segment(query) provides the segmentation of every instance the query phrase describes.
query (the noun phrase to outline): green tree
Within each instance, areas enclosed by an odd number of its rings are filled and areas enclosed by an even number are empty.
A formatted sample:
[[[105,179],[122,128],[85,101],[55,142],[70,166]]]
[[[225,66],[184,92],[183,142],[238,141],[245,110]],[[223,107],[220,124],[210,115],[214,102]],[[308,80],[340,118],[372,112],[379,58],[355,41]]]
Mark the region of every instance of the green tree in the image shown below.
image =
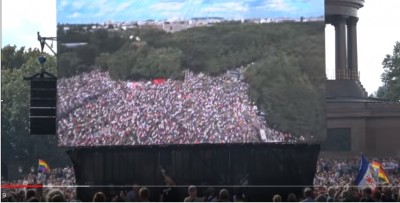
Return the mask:
[[[108,53],[102,53],[97,57],[96,57],[95,61],[95,65],[99,68],[100,68],[101,71],[107,71],[108,69],[108,61],[110,57],[110,54]]]
[[[375,94],[376,95],[371,95],[371,97],[375,97],[384,99],[385,97],[386,90],[386,86],[380,86]]]
[[[112,56],[111,55],[107,61],[107,65],[111,78],[115,79],[115,80],[119,79],[124,80],[128,80],[133,73],[132,72],[132,67],[137,63],[136,58],[137,53],[133,50],[121,50],[114,53]]]
[[[9,45],[3,48],[2,47],[1,58],[2,69],[7,67],[8,68],[20,68],[22,65],[24,61],[23,57],[24,49],[26,48],[22,47],[18,50],[17,49],[15,45],[13,46],[12,46]]]
[[[45,159],[53,167],[61,166],[69,163],[68,158],[63,150],[57,147],[57,136],[31,136],[29,133],[29,111],[30,91],[29,82],[23,80],[23,76],[30,76],[40,71],[41,66],[36,58],[41,54],[35,50],[27,49],[29,50],[22,53],[24,61],[20,68],[16,69],[4,66],[1,71],[1,93],[3,98],[1,113],[1,128],[2,132],[1,137],[2,141],[1,145],[2,161],[8,164],[17,163],[25,168],[29,168],[37,165],[38,157]],[[45,70],[54,74],[56,73],[56,60],[54,56],[46,54],[47,61],[44,65]],[[11,64],[7,59],[5,64]]]
[[[1,56],[1,60],[2,68],[15,69],[21,68],[21,67],[26,61],[32,57],[36,57],[40,56],[40,51],[37,49],[33,49],[29,48],[28,50],[25,50],[25,46],[18,49],[15,45],[13,46],[8,45],[3,48],[2,49]]]
[[[250,96],[266,114],[266,121],[275,128],[286,131],[298,136],[302,135],[309,141],[317,141],[323,138],[325,115],[323,110],[325,101],[318,86],[314,86],[307,74],[302,73],[300,60],[283,53],[276,53],[258,62],[248,70],[246,77],[250,85]]]
[[[381,75],[381,79],[384,84],[384,86],[380,87],[379,88],[377,92],[377,97],[390,100],[391,101],[400,101],[400,42],[396,42],[393,49],[393,54],[391,55],[387,54],[385,58],[382,63],[384,71],[385,72]]]
[[[70,77],[78,73],[78,66],[84,64],[81,64],[81,61],[76,52],[65,52],[60,54],[59,53],[58,62],[58,76],[59,78],[66,77]]]
[[[181,66],[183,54],[182,51],[176,48],[161,48],[159,49],[155,49],[150,52],[147,56],[148,65],[147,63],[148,74],[149,73],[148,77],[153,78],[160,77],[164,77],[175,78],[179,76],[181,70]]]

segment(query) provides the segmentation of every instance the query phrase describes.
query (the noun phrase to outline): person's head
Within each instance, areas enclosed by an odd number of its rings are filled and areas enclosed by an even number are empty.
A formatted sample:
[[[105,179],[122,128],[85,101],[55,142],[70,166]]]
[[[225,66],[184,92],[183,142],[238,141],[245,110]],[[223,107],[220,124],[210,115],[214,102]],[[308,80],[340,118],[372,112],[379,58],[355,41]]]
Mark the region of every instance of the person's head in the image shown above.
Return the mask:
[[[29,189],[31,190],[28,190],[26,195],[26,199],[30,199],[31,197],[35,197],[36,195],[36,194],[35,190]]]
[[[214,196],[215,194],[215,189],[212,187],[210,187],[206,189],[205,194],[206,196],[211,197],[209,196]]]
[[[390,187],[386,187],[383,191],[383,196],[384,194],[385,198],[389,198],[388,199],[392,198],[392,191]]]
[[[290,193],[287,198],[287,201],[290,202],[297,202],[297,198],[295,194],[294,193]]]
[[[368,187],[364,187],[366,188],[363,188],[362,192],[362,196],[365,197],[371,197],[372,191],[372,189]]]
[[[330,197],[334,197],[335,193],[336,193],[336,189],[334,187],[330,187],[328,190],[328,194]]]
[[[228,190],[226,189],[222,189],[219,194],[219,197],[220,201],[229,201],[229,199],[230,195]]]
[[[47,193],[46,200],[48,202],[65,202],[66,200],[64,196],[64,194],[61,190],[57,189],[52,189]]]
[[[306,188],[304,191],[304,197],[307,198],[313,198],[313,192],[311,188]]]
[[[327,198],[326,195],[320,194],[322,195],[317,196],[316,200],[315,198],[316,202],[327,202]]]
[[[240,190],[238,190],[235,195],[236,201],[244,201],[245,200],[245,196],[243,192]]]
[[[280,195],[276,194],[275,196],[274,194],[272,201],[275,202],[282,202],[282,197]]]
[[[343,192],[341,194],[341,198],[343,199],[350,198],[350,192],[347,190],[343,190]]]
[[[42,197],[43,195],[43,188],[37,188],[36,191],[36,196],[38,197]]]
[[[93,202],[104,202],[106,201],[106,197],[104,193],[102,192],[97,192],[93,197]]]
[[[381,192],[377,191],[375,191],[372,196],[372,197],[376,202],[376,200],[380,200],[381,198]]]
[[[17,202],[18,201],[17,196],[18,195],[14,192],[10,192],[9,197],[9,201],[12,202]]]
[[[392,190],[392,194],[395,195],[399,195],[399,191],[398,191],[397,187],[392,187],[391,190]],[[399,189],[400,191],[400,188]]]
[[[191,197],[197,197],[197,190],[196,186],[192,185],[191,184],[188,188],[188,195]]]
[[[40,202],[38,201],[40,200],[35,197],[30,197],[32,198],[28,198],[27,201],[28,202]]]
[[[25,190],[22,189],[18,191],[18,196],[17,197],[19,201],[24,201],[26,197],[26,195]]]
[[[137,195],[139,193],[140,187],[139,185],[135,184],[134,184],[132,188],[132,189]]]
[[[141,189],[140,187],[139,194],[139,200],[143,202],[144,201],[149,201],[150,194],[149,191],[146,187],[142,187]]]
[[[66,200],[62,195],[58,194],[54,195],[51,199],[51,202],[66,202]]]

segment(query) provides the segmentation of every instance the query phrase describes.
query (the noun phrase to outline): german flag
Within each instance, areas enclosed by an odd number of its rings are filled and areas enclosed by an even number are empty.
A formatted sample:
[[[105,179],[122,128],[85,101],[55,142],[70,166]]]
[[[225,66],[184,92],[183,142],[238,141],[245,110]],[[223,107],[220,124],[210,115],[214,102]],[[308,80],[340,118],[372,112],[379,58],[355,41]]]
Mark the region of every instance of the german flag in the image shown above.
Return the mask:
[[[378,177],[384,180],[388,183],[390,184],[390,182],[387,175],[382,166],[383,165],[376,161],[373,161],[372,164],[372,166],[376,174],[377,172],[378,176]]]

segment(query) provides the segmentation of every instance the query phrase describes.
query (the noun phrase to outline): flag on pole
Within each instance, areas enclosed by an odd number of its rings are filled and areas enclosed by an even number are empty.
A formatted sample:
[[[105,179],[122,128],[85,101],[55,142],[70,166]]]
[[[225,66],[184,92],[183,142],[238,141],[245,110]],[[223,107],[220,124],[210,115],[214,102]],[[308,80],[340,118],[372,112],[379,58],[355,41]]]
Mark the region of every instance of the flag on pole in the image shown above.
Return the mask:
[[[48,165],[44,160],[40,159],[39,158],[39,162],[38,171],[43,173],[49,171],[50,169]]]
[[[376,187],[376,183],[372,175],[372,167],[370,167],[370,165],[367,159],[362,155],[361,154],[361,159],[359,173],[355,181],[355,185],[359,186],[360,187],[367,187],[367,186],[373,189]]]
[[[375,161],[372,162],[372,167],[374,171],[375,174],[377,174],[377,178],[378,177],[384,180],[388,183],[390,184],[390,182],[386,173],[383,168],[383,167],[379,162]]]

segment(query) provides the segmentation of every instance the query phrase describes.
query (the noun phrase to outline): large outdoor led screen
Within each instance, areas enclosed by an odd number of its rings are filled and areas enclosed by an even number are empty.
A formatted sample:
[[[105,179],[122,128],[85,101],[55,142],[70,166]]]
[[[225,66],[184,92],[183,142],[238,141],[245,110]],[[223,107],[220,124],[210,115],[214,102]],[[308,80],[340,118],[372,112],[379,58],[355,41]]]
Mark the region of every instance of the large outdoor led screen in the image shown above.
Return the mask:
[[[60,146],[166,145],[177,144],[213,144],[283,142],[287,143],[318,142],[325,138],[325,83],[324,0],[247,0],[243,1],[223,0],[214,1],[202,0],[162,0],[140,1],[123,0],[119,1],[105,0],[58,0],[57,5],[58,36],[58,134]]]

